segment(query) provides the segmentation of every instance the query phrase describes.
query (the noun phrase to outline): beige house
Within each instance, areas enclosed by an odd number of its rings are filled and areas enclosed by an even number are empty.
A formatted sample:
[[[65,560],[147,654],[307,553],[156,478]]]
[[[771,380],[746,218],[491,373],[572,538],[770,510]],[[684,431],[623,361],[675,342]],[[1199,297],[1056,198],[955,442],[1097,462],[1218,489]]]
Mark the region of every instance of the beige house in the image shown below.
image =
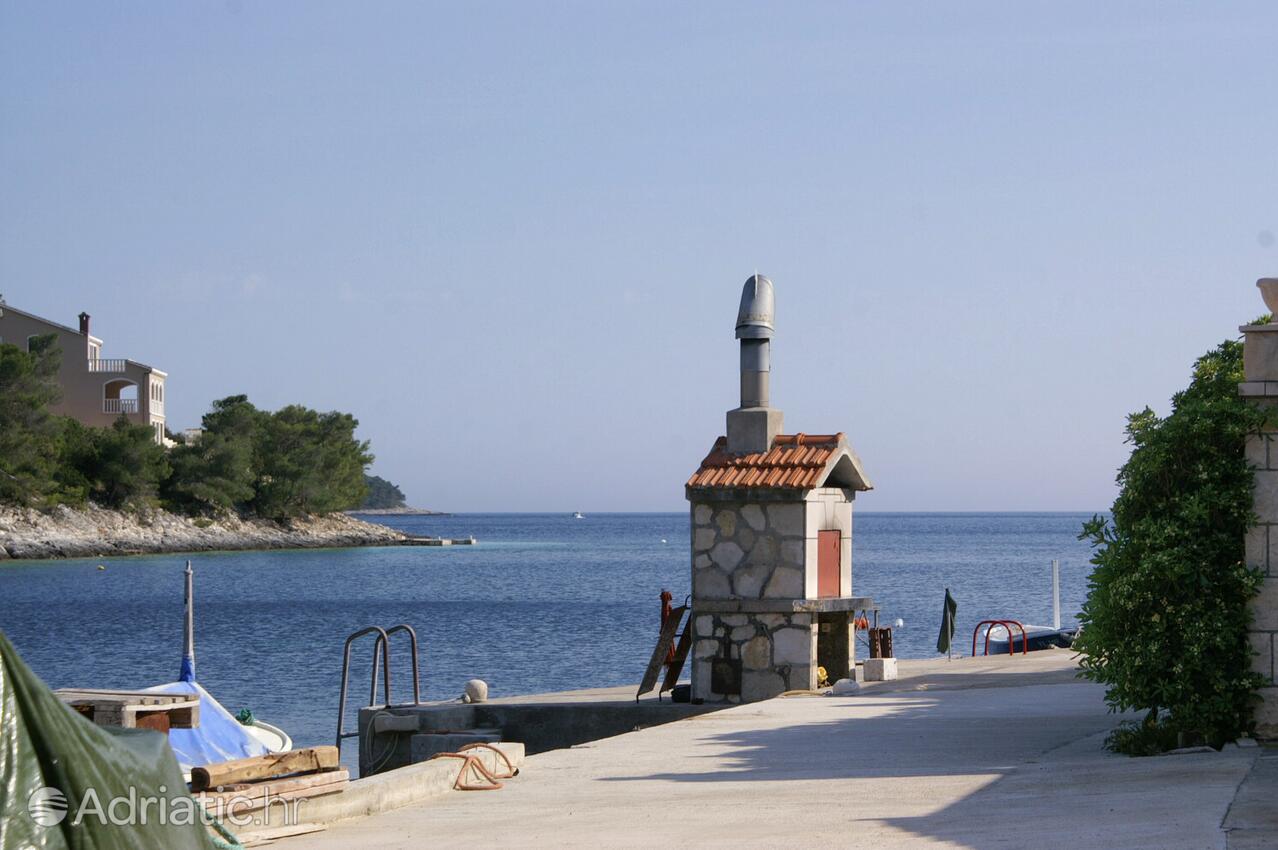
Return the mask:
[[[31,338],[51,334],[55,335],[62,354],[59,376],[62,392],[62,400],[51,408],[54,413],[71,417],[89,426],[106,427],[122,416],[135,423],[149,426],[154,431],[156,443],[165,444],[165,373],[150,366],[127,359],[108,359],[101,356],[103,341],[90,333],[90,317],[86,312],[79,315],[79,330],[16,309],[0,300],[0,343],[10,343],[28,351]]]

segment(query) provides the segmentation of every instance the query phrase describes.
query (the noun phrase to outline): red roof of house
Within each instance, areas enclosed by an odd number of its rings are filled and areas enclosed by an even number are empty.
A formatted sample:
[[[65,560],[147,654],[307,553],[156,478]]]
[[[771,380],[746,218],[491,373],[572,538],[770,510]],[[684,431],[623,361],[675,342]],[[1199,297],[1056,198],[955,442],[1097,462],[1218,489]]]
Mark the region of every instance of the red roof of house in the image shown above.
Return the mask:
[[[870,487],[855,456],[848,448],[844,433],[831,435],[778,435],[768,451],[741,455],[728,453],[726,438],[720,437],[687,483],[690,488],[768,488],[811,489],[825,485],[836,467],[845,456],[851,468],[838,485],[864,490]]]

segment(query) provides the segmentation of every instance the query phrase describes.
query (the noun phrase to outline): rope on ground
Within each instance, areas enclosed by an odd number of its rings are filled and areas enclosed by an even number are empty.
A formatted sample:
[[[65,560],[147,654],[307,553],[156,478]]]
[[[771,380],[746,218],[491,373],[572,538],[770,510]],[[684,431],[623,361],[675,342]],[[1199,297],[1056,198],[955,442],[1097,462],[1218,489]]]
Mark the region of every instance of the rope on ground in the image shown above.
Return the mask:
[[[497,754],[506,765],[506,773],[497,776],[498,779],[508,779],[513,778],[519,775],[519,769],[515,767],[506,753],[501,749],[490,743],[482,742],[474,742],[460,747],[457,753],[465,753],[466,751],[480,748],[489,750]]]
[[[443,758],[461,759],[463,764],[454,781],[453,789],[464,791],[481,791],[501,789],[505,785],[500,779],[507,779],[517,775],[518,771],[500,749],[484,743],[474,743],[463,746],[458,752],[439,753],[432,756],[431,760]],[[506,763],[507,772],[499,777],[487,768],[478,756],[464,752],[478,748],[486,748],[498,753]],[[476,782],[468,781],[468,776],[473,776]]]
[[[431,760],[443,758],[454,758],[463,760],[463,764],[456,777],[453,786],[455,790],[471,791],[497,790],[503,787],[503,783],[493,776],[476,756],[459,753],[439,753],[432,756]],[[477,784],[466,781],[467,774],[474,774],[488,784]]]
[[[208,825],[218,834],[210,837],[214,847],[218,850],[246,850],[236,836],[232,833],[216,818],[210,818]]]

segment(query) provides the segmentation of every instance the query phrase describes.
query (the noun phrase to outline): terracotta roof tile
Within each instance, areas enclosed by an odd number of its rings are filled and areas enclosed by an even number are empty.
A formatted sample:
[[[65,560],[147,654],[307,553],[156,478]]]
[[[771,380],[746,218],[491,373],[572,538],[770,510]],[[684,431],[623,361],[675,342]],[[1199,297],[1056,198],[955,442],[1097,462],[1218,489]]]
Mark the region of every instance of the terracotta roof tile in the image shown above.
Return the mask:
[[[729,454],[726,450],[726,438],[720,437],[687,483],[689,487],[778,488],[809,489],[819,486],[825,477],[832,458],[846,449],[844,433],[829,435],[778,435],[769,451],[740,455]]]

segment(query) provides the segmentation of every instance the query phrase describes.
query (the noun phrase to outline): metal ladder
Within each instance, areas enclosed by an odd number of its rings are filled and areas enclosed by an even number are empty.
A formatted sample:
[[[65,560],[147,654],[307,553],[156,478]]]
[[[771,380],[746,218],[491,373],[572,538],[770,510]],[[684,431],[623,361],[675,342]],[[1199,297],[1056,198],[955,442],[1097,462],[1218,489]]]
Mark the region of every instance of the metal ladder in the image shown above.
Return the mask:
[[[399,632],[406,632],[410,639],[413,687],[413,705],[421,705],[418,641],[414,628],[406,624],[400,624],[387,629],[373,626],[362,629],[348,636],[344,645],[336,740],[339,758],[343,739],[359,736],[359,730],[347,732],[343,729],[347,698],[350,667],[351,649],[354,642],[365,635],[377,634],[373,649],[373,660],[368,707],[376,706],[377,687],[380,669],[384,667],[383,683],[384,707],[391,708],[391,670],[389,648],[390,636]]]

